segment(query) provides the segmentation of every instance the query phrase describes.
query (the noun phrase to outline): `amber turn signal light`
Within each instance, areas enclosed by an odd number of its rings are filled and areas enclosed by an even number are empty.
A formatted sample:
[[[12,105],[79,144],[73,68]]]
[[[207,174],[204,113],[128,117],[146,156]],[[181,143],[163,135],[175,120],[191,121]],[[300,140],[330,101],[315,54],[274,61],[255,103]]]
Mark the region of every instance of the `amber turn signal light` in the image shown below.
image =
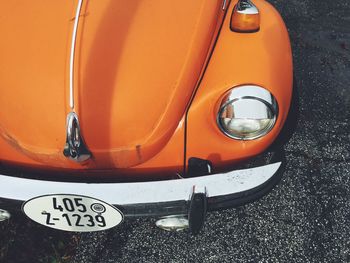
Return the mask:
[[[230,26],[232,31],[236,32],[245,33],[250,33],[259,31],[260,27],[260,16],[258,8],[249,0],[239,0],[235,7],[234,6],[233,13],[232,13]]]

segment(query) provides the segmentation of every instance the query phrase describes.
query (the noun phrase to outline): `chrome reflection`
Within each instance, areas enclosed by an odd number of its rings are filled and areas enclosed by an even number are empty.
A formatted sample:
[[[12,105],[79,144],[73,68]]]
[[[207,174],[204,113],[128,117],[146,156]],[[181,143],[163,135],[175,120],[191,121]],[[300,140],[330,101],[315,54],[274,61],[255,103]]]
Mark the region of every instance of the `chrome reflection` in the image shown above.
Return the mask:
[[[249,0],[241,0],[236,4],[235,11],[241,14],[248,14],[250,15],[259,14],[259,11],[257,7]]]
[[[189,222],[187,218],[185,216],[181,215],[171,215],[169,216],[165,216],[156,221],[156,226],[161,229],[168,231],[179,231],[187,229],[189,226]]]
[[[245,140],[253,140],[266,135],[273,127],[277,118],[278,110],[277,102],[271,93],[260,87],[252,85],[246,85],[244,86],[236,87],[228,92],[224,97],[221,104],[217,119],[218,126],[224,134],[234,139]]]
[[[11,215],[8,211],[1,209],[0,210],[0,222],[3,221],[10,219]]]
[[[91,157],[91,154],[84,142],[83,138],[81,134],[79,122],[78,117],[75,112],[70,112],[67,117],[66,132],[66,144],[63,153],[66,157],[77,162],[83,162],[87,160]]]
[[[223,10],[225,10],[226,9],[228,0],[223,0],[222,9]]]

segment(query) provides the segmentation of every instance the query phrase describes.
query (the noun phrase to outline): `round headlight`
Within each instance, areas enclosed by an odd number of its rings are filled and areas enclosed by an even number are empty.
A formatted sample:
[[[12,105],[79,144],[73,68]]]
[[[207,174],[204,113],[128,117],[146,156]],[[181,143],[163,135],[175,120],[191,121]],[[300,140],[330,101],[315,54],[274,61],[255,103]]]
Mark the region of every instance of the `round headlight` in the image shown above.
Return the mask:
[[[222,132],[231,138],[242,140],[251,140],[259,138],[267,134],[273,127],[277,118],[278,108],[276,100],[270,92],[265,89],[258,86],[247,85],[237,87],[229,91],[224,97],[221,103],[217,118],[218,126]]]

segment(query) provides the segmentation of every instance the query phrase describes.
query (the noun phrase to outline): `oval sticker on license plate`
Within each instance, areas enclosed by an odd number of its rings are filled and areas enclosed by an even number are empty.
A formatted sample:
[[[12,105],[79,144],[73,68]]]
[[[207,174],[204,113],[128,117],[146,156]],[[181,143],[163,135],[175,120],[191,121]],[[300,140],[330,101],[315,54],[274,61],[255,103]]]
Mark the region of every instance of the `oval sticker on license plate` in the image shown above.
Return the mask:
[[[123,221],[123,215],[117,208],[102,201],[94,198],[77,195],[59,194],[57,195],[46,195],[33,198],[24,203],[22,209],[29,218],[38,223],[52,228],[66,231],[79,232],[88,232],[105,230],[118,225]]]

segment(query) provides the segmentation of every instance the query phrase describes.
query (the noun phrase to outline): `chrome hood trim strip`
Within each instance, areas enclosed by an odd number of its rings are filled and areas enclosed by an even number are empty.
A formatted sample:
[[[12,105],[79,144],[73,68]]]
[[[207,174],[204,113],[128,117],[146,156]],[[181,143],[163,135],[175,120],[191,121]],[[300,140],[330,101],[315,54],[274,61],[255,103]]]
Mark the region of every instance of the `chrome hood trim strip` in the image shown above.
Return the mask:
[[[69,74],[70,74],[69,78],[70,84],[69,82],[70,93],[69,104],[71,109],[74,110],[74,67],[75,53],[76,43],[77,33],[79,21],[83,0],[79,0],[76,12],[73,30],[71,47],[70,58],[70,65]]]
[[[75,54],[77,35],[78,28],[80,16],[83,0],[79,0],[78,5],[76,11],[72,36],[71,49],[70,55],[69,78],[69,105],[72,111],[67,115],[66,128],[66,143],[64,148],[63,153],[66,157],[74,161],[79,162],[83,162],[87,160],[92,156],[86,145],[81,134],[79,122],[77,114],[75,113],[74,94],[74,70]]]

